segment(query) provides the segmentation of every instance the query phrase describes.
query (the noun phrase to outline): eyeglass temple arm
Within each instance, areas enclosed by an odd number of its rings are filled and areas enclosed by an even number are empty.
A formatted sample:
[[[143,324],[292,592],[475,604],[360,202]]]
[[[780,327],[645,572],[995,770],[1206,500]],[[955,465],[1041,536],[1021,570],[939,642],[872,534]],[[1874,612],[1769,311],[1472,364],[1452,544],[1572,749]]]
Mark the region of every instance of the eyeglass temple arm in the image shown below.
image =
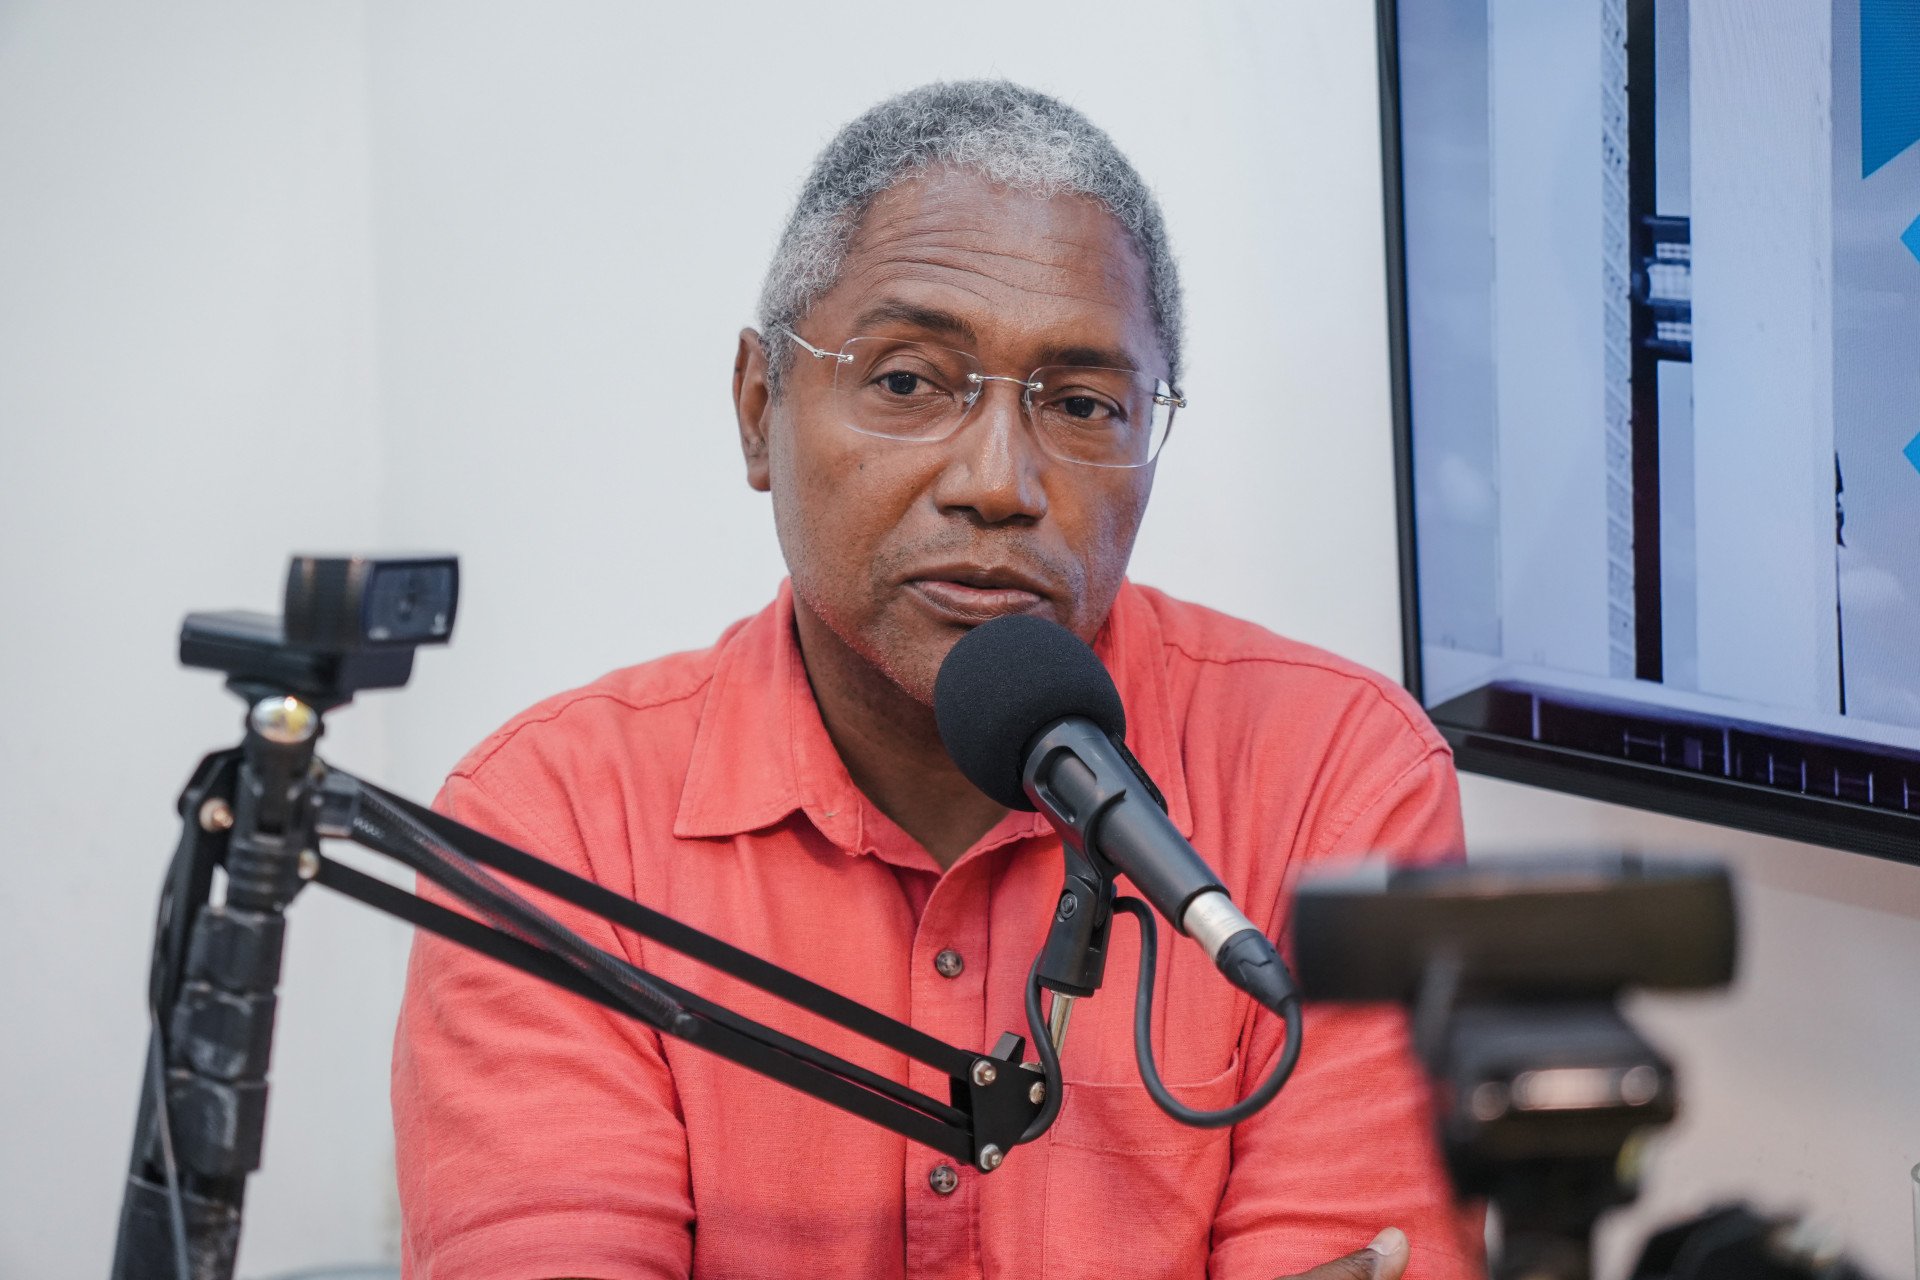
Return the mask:
[[[832,359],[840,363],[850,363],[853,358],[851,354],[826,350],[814,346],[784,324],[775,327],[799,345],[815,359]]]

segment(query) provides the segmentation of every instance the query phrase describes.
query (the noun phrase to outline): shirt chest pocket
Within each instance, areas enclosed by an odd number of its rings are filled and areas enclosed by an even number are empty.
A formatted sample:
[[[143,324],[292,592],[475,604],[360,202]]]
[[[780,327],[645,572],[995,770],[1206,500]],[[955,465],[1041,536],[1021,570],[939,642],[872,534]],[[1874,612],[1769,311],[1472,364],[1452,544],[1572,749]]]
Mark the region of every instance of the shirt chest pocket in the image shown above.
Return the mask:
[[[1194,1129],[1174,1121],[1157,1107],[1137,1078],[1124,1083],[1066,1083],[1062,1109],[1050,1133],[1043,1273],[1049,1277],[1109,1277],[1117,1279],[1204,1276],[1213,1215],[1223,1192],[1230,1159],[1231,1129]],[[1238,1054],[1217,1077],[1194,1083],[1169,1082],[1174,1095],[1190,1106],[1211,1110],[1229,1105],[1238,1098],[1240,1065]]]

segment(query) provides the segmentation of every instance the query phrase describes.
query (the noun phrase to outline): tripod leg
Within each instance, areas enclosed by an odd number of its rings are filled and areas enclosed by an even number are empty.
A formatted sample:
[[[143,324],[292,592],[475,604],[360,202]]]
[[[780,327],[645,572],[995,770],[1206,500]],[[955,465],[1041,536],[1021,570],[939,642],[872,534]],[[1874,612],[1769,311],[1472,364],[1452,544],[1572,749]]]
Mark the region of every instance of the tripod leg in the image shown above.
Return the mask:
[[[267,1075],[285,930],[284,910],[301,887],[300,855],[312,842],[311,772],[320,713],[292,698],[273,694],[255,702],[236,768],[214,770],[183,796],[183,837],[163,905],[150,990],[155,1026],[112,1277],[116,1280],[232,1280],[246,1179],[259,1165],[264,1133]],[[208,902],[212,865],[217,859],[227,870],[226,902]],[[188,1273],[180,1274],[179,1225],[184,1222]]]
[[[117,1280],[175,1280],[178,1276],[170,1196],[164,1186],[135,1174],[130,1178],[123,1203],[112,1275]],[[240,1232],[239,1207],[183,1189],[181,1195],[188,1246],[189,1280],[205,1276],[229,1276],[234,1273]]]

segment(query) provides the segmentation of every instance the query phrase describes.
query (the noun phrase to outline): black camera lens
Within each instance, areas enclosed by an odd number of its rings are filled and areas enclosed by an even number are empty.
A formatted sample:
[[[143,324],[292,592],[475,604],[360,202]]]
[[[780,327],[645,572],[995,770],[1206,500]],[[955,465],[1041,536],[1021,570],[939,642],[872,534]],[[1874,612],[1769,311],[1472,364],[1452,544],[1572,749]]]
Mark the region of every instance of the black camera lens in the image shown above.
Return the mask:
[[[451,629],[456,573],[450,565],[398,565],[374,569],[368,588],[363,630],[367,640],[378,643],[405,643],[426,641],[445,637]]]

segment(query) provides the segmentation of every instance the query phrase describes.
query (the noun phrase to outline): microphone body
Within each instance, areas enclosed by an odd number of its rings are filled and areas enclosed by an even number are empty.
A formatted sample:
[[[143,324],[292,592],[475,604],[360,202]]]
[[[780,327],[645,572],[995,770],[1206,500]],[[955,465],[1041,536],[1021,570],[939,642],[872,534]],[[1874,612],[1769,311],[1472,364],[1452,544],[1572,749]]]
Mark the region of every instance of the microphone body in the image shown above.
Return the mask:
[[[1071,844],[1102,857],[1127,876],[1152,906],[1180,932],[1193,938],[1231,983],[1274,1012],[1296,996],[1294,984],[1270,939],[1234,905],[1219,879],[1194,850],[1150,792],[1130,755],[1099,725],[1084,716],[1064,716],[1042,731],[1028,747],[1021,771],[1022,789]],[[1070,884],[1059,909],[1070,914],[1080,909]]]
[[[1151,798],[1107,733],[1091,720],[1078,715],[1064,717],[1038,735],[1028,749],[1022,770],[1023,791],[1058,829],[1073,831],[1081,846],[1099,853],[1128,875],[1149,903],[1178,927],[1189,905],[1202,894],[1224,891],[1224,886],[1185,840],[1164,810]]]

